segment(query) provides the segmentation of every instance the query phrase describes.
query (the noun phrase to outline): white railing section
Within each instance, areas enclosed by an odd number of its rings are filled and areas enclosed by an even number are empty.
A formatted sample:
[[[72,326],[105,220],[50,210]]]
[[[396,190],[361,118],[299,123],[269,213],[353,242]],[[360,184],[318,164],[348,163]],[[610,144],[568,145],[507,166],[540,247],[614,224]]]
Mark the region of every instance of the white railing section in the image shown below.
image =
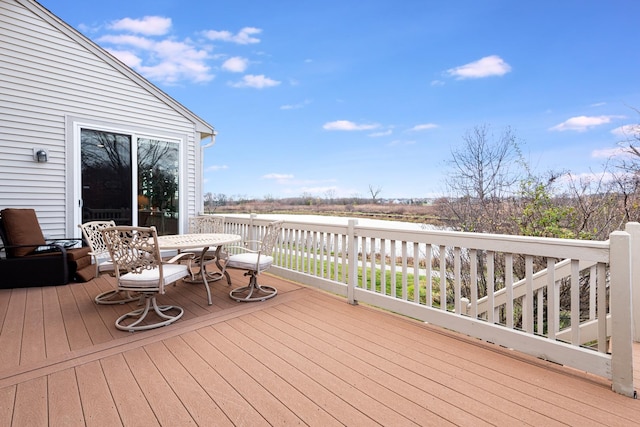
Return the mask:
[[[632,356],[633,324],[632,308],[632,270],[639,262],[632,262],[633,255],[640,259],[640,253],[630,249],[640,243],[640,224],[629,223],[626,231],[615,231],[606,242],[426,230],[416,231],[358,225],[357,220],[349,220],[347,225],[286,221],[274,253],[275,261],[270,273],[343,296],[351,303],[366,303],[538,357],[608,378],[614,391],[630,396],[634,395]],[[269,221],[252,214],[248,217],[225,216],[225,232],[240,234],[245,239],[259,239]],[[640,299],[640,291],[633,296]]]

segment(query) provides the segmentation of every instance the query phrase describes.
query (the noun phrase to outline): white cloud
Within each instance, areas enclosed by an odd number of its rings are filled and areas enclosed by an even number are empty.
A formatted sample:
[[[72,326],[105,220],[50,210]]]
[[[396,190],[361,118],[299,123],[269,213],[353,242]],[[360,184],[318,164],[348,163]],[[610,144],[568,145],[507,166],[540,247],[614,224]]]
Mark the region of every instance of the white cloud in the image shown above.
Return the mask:
[[[222,68],[228,71],[233,72],[237,72],[241,73],[245,71],[248,66],[248,59],[236,56],[237,57],[232,57],[228,59],[222,64]]]
[[[268,78],[263,75],[245,75],[241,81],[234,83],[230,83],[230,86],[240,88],[248,87],[261,89],[267,87],[271,87],[279,85],[282,82]]]
[[[226,170],[230,168],[226,165],[213,165],[211,166],[210,166],[205,170],[210,171],[214,171]]]
[[[410,129],[408,130],[411,131],[422,131],[436,128],[439,126],[437,125],[432,123],[428,123],[426,124],[421,124],[417,125]]]
[[[277,183],[284,184],[289,183],[294,177],[294,175],[290,174],[270,173],[265,175],[261,177],[262,179],[273,180],[277,182]]]
[[[445,82],[440,80],[434,80],[432,81],[431,81],[430,85],[435,87],[438,86],[444,86],[445,84]]]
[[[159,16],[146,16],[141,19],[124,18],[113,22],[109,25],[109,28],[118,31],[126,31],[148,35],[164,35],[170,30],[172,23],[172,19]]]
[[[611,133],[617,136],[627,138],[635,138],[640,137],[640,124],[630,124],[628,125],[624,125],[611,130]]]
[[[106,47],[107,50],[123,62],[148,78],[168,84],[175,84],[183,80],[187,80],[195,82],[206,82],[211,80],[215,77],[212,73],[207,61],[210,53],[204,49],[196,47],[191,40],[178,41],[166,38],[159,40],[133,35],[119,35],[111,34],[99,37],[98,42],[117,46],[114,48]]]
[[[511,71],[511,66],[498,56],[494,55],[482,58],[479,60],[454,68],[447,70],[448,74],[458,79],[481,78],[496,76],[501,76]]]
[[[615,176],[617,175],[610,172],[606,172],[588,172],[576,174],[572,173],[562,175],[558,180],[558,184],[568,184],[572,182],[580,182],[585,184],[590,183],[606,182],[610,182],[622,175]]]
[[[139,68],[143,60],[134,53],[130,51],[117,50],[111,49],[105,49],[110,53],[131,68],[135,69],[139,69]]]
[[[309,100],[304,100],[303,102],[296,104],[291,104],[283,105],[279,108],[282,110],[288,110],[299,109],[305,107],[305,106],[310,104],[312,102]]]
[[[328,130],[349,131],[368,130],[377,129],[381,125],[375,124],[357,124],[353,122],[345,120],[338,120],[336,121],[330,122],[323,124],[323,129]]]
[[[101,43],[105,43],[122,46],[129,46],[141,49],[148,50],[152,50],[155,43],[152,39],[144,37],[132,35],[104,35],[96,40]]]
[[[591,151],[591,158],[609,158],[628,154],[628,152],[625,148],[621,147],[617,147],[613,148],[599,149]]]
[[[569,130],[573,131],[582,132],[598,126],[610,123],[612,119],[619,117],[617,116],[576,116],[578,117],[573,117],[557,125],[550,128],[549,130],[556,131],[565,131]]]
[[[387,130],[378,132],[375,132],[368,135],[371,137],[382,137],[391,135],[393,131],[390,129]]]
[[[259,34],[263,31],[257,28],[251,27],[246,27],[241,29],[236,35],[226,30],[222,31],[210,30],[204,32],[205,37],[211,40],[218,40],[240,44],[250,44],[259,43],[260,39],[251,36],[254,35]]]

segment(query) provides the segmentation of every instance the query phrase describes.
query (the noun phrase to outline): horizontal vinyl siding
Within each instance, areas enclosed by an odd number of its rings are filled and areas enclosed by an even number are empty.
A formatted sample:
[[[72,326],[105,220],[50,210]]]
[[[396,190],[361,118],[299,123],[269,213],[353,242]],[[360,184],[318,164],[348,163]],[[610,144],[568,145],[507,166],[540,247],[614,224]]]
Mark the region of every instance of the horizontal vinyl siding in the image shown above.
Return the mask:
[[[185,157],[187,192],[180,197],[188,197],[186,205],[190,214],[196,210],[195,192],[196,150],[199,144],[194,135],[194,123],[106,61],[27,9],[12,0],[0,0],[0,207],[35,207],[45,233],[52,237],[65,237],[76,230],[69,230],[67,218],[73,206],[67,206],[67,189],[71,179],[65,145],[67,116],[77,117],[90,122],[110,123],[123,129],[148,129],[157,134],[187,135]],[[33,160],[33,148],[45,148],[49,154],[49,162],[40,164]]]

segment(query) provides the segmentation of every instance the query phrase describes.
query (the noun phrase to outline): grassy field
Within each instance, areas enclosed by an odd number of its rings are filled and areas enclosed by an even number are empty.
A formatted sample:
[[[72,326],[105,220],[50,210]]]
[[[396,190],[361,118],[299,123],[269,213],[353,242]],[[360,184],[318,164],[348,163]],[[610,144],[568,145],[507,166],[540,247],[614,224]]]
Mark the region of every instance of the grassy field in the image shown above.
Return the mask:
[[[436,215],[434,207],[430,205],[377,204],[329,204],[307,205],[288,205],[278,201],[270,202],[260,201],[221,206],[216,207],[214,211],[208,209],[207,213],[226,214],[244,214],[251,213],[262,214],[266,213],[273,214],[306,214],[363,218],[420,223],[426,223],[436,225],[442,225],[441,219]]]

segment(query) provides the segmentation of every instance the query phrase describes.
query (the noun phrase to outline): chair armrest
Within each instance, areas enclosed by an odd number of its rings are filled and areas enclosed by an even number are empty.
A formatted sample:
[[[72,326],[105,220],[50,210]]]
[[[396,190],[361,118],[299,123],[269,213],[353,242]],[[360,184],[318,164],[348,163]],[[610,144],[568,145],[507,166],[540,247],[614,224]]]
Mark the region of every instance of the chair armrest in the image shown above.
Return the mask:
[[[244,246],[235,245],[233,246],[224,246],[227,250],[227,255],[233,255],[233,251],[229,251],[229,249],[237,249],[243,252],[256,253],[260,253],[260,250],[256,250],[250,249]]]
[[[7,245],[0,247],[0,250],[5,250],[3,251],[7,254],[7,258],[19,258],[37,255],[51,253],[56,252],[60,252],[66,257],[66,248],[62,245],[52,243],[50,244],[38,244],[16,245]],[[32,252],[25,255],[17,256],[9,256],[10,251],[17,248],[33,248]]]
[[[185,258],[190,261],[189,262],[195,258],[195,254],[190,252],[181,252],[170,259],[166,261],[163,262],[163,264],[171,264],[183,258]]]
[[[47,244],[54,244],[62,246],[66,248],[72,248],[79,244],[80,244],[81,247],[83,243],[83,240],[79,238],[62,238],[58,239],[46,239]]]

